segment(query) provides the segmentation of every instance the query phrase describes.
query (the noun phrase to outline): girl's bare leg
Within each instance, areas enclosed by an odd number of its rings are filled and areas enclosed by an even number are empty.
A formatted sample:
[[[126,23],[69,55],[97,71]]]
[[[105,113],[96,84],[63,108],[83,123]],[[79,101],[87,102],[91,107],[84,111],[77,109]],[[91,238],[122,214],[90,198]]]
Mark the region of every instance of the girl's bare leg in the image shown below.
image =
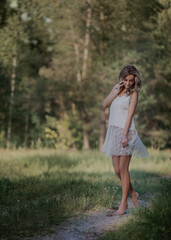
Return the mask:
[[[122,156],[112,156],[112,160],[114,168],[116,174],[119,178],[121,181],[121,176],[120,161],[120,157]],[[137,199],[138,197],[138,193],[134,191],[134,190],[130,181],[129,179],[129,192],[131,193],[133,202],[134,203],[134,207],[137,207],[138,203]],[[129,169],[129,165],[131,157],[131,156],[124,156],[130,159],[128,161],[128,166],[127,166]],[[129,172],[128,173],[129,175]]]
[[[114,168],[116,174],[119,178],[121,180],[120,165],[120,156],[112,156],[112,160]],[[130,183],[129,190],[132,195],[133,190],[134,192],[131,182]]]

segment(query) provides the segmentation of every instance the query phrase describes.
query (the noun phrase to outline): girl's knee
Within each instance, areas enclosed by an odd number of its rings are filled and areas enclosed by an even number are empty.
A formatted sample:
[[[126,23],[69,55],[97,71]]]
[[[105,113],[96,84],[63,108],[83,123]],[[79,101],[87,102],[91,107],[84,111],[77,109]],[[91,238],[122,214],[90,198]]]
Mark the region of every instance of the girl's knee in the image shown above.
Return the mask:
[[[120,176],[120,169],[119,168],[115,168],[115,171],[116,175]]]
[[[129,174],[128,168],[122,167],[121,166],[120,171],[121,176],[124,175]]]

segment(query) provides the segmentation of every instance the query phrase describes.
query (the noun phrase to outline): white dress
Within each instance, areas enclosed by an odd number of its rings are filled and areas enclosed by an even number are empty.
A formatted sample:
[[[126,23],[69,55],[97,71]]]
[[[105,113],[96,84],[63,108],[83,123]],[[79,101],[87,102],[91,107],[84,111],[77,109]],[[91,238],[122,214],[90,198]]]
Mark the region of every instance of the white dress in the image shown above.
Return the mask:
[[[134,157],[138,158],[142,158],[149,157],[149,155],[144,145],[138,135],[135,125],[133,116],[132,121],[129,128],[127,136],[128,140],[128,146],[124,148],[122,146],[122,136],[127,118],[128,114],[128,110],[130,101],[130,96],[124,95],[120,97],[118,95],[113,101],[110,107],[110,109],[109,122],[105,140],[102,150],[102,152],[106,154],[108,156],[112,156],[131,155]]]

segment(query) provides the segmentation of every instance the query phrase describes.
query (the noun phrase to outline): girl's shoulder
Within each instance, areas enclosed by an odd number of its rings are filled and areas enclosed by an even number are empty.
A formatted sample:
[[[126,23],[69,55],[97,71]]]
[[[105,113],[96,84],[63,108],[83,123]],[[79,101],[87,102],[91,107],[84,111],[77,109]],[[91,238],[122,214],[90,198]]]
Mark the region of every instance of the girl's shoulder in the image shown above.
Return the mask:
[[[134,101],[138,100],[138,91],[134,90],[130,95],[130,101],[133,100]]]
[[[138,91],[136,90],[134,90],[131,95],[132,96],[138,96]]]

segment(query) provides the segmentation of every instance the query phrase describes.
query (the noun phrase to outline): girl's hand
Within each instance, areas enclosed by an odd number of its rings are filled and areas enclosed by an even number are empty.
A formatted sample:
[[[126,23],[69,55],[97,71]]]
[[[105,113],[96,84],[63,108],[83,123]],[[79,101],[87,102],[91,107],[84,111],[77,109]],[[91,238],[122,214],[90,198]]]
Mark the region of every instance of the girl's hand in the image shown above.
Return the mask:
[[[114,91],[114,94],[117,95],[123,90],[123,82],[122,81],[119,83],[117,83]]]
[[[128,140],[126,136],[122,136],[122,144],[123,148],[127,147],[128,145]]]
[[[123,81],[124,80],[120,81],[119,85],[118,83],[119,87],[119,91],[121,92],[122,91],[124,87]]]
[[[124,85],[122,80],[120,83],[116,84],[116,90],[115,88],[114,94],[118,95],[123,89]]]

